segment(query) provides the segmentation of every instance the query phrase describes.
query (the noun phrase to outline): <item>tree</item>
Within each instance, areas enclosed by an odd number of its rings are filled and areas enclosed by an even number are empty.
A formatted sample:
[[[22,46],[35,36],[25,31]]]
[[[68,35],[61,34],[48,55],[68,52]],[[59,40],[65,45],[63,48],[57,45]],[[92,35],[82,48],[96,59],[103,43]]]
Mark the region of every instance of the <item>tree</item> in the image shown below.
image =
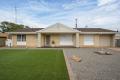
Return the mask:
[[[27,26],[25,26],[21,24],[11,23],[13,22],[11,22],[4,21],[0,23],[0,31],[3,32],[16,31],[14,30],[25,28],[30,28]]]

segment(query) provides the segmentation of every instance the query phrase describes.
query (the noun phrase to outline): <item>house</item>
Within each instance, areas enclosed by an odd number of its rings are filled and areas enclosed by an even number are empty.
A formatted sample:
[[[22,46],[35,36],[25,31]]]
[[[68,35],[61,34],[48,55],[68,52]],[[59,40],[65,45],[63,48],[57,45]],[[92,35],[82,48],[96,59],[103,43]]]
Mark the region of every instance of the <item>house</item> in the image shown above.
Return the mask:
[[[28,28],[17,30],[13,32],[9,32],[9,33],[12,37],[13,45],[13,47],[17,47],[21,46],[28,47],[113,47],[115,46],[115,42],[114,37],[116,32],[111,30],[104,29],[98,28],[80,28],[74,29],[76,28],[71,28],[65,25],[60,23],[56,23],[56,24],[50,26],[46,28]]]
[[[120,47],[120,32],[117,32],[115,36],[115,45],[116,47]]]

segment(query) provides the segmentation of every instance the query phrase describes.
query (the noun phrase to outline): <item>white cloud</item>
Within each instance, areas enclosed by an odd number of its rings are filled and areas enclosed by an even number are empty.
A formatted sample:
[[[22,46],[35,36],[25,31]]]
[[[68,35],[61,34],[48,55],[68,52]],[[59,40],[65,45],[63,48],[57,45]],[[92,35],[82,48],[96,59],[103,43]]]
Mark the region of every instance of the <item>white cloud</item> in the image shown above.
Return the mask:
[[[98,25],[104,25],[117,24],[118,21],[119,23],[120,19],[119,21],[118,16],[117,17],[115,16],[116,17],[112,16],[110,17],[109,15],[108,17],[106,16],[104,17],[97,17],[94,19],[93,20],[93,24]]]
[[[98,0],[98,6],[102,6],[108,4],[109,4],[116,1],[117,0]]]
[[[13,22],[15,21],[13,14],[15,14],[11,11],[12,12],[4,10],[0,10],[0,22],[3,21],[7,21],[5,20]]]
[[[51,7],[49,3],[45,2],[45,0],[27,0],[27,2],[25,8],[27,10],[38,12],[40,13],[41,12],[52,12],[57,10],[56,7]]]
[[[17,18],[18,20],[18,24],[22,24],[32,27],[44,27],[47,26],[41,23],[37,22],[39,20],[35,20],[34,17],[31,16],[24,13],[19,13],[19,16]],[[0,10],[0,22],[5,21],[15,22],[15,16],[13,15],[15,15],[14,11]]]
[[[72,2],[68,4],[68,3],[62,5],[62,6],[65,10],[74,9],[87,6],[89,5],[95,4],[96,3],[88,0],[73,0]],[[89,6],[89,7],[90,7],[91,6]]]
[[[23,23],[23,24],[35,27],[45,27],[49,25],[49,24],[53,24],[57,22],[61,22],[70,26],[74,27],[75,25],[75,17],[79,18],[78,19],[78,23],[79,27],[85,27],[83,26],[88,25],[88,27],[97,27],[113,29],[116,25],[120,25],[120,6],[120,1],[116,2],[115,1],[117,0],[98,0],[98,3],[95,4],[95,2],[88,2],[91,0],[73,0],[73,3],[65,3],[61,5],[61,8],[57,7],[53,5],[52,7],[50,6],[54,3],[48,3],[44,1],[46,0],[40,0],[40,2],[39,2],[35,0],[27,0],[29,1],[29,5],[28,3],[25,3],[25,6],[20,7],[18,11],[18,17],[19,23]],[[11,10],[5,11],[7,10],[0,9],[0,18],[1,20],[5,20],[14,21],[14,11],[9,11]],[[38,14],[40,13],[45,13],[49,14],[47,13],[52,12],[52,14],[42,16]],[[83,8],[86,7],[91,7],[92,5],[95,6],[88,10],[84,10]],[[81,9],[82,8],[82,11]]]

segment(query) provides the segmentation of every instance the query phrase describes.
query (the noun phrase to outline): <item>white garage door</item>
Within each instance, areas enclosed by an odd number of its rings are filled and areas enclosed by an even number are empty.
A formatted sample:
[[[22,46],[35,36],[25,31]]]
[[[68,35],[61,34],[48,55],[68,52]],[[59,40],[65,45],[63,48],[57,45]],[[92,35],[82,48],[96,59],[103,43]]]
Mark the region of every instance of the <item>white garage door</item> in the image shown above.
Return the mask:
[[[94,36],[92,35],[84,35],[84,45],[94,45]]]
[[[60,45],[65,46],[72,46],[73,45],[72,36],[73,35],[61,35],[60,38]]]

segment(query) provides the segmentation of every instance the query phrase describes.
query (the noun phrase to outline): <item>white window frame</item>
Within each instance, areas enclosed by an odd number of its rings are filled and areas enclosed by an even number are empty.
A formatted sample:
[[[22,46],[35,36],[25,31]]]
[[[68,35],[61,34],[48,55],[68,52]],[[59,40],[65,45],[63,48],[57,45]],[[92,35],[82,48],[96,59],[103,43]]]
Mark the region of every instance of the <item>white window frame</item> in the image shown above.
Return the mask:
[[[19,34],[17,35],[17,45],[26,45],[26,34]],[[20,39],[18,39],[18,35],[20,37]],[[23,35],[24,35],[24,38],[23,38]],[[25,39],[24,39],[25,38]]]

